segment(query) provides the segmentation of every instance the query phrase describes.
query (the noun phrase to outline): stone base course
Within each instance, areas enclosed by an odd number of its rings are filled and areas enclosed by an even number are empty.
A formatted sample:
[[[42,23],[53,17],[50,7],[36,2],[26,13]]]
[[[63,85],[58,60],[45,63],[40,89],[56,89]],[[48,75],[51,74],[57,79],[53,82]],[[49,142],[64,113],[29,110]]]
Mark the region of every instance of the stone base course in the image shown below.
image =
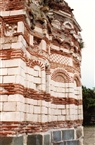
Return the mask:
[[[36,133],[28,134],[30,133],[26,134],[22,134],[21,136],[15,135],[17,136],[10,135],[12,136],[5,136],[7,137],[0,136],[0,145],[80,145],[79,142],[81,139],[82,141],[82,136],[78,136],[80,137],[76,139],[76,129],[72,128],[70,129],[56,129],[45,132]],[[81,132],[80,134],[82,134]]]

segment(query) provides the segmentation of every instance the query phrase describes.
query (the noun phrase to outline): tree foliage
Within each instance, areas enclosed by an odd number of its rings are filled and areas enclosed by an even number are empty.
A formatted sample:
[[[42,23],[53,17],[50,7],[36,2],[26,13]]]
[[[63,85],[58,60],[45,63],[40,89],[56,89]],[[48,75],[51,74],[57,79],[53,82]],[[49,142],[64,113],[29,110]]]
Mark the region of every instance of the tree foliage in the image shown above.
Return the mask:
[[[94,89],[90,89],[85,87],[86,86],[82,86],[83,101],[83,109],[84,119],[83,124],[86,125],[95,124],[95,93]]]

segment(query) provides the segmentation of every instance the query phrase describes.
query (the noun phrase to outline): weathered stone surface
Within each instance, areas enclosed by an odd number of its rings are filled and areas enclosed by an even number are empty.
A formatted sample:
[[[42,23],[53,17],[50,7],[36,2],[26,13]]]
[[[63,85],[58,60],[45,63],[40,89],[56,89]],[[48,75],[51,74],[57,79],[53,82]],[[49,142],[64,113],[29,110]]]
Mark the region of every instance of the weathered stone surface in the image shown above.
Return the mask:
[[[61,141],[61,131],[54,131],[53,130],[52,135],[53,142],[56,142]]]
[[[27,145],[42,145],[42,139],[43,139],[42,135],[39,135],[35,134],[33,135],[28,135],[27,141]]]
[[[44,145],[50,145],[51,140],[50,139],[50,134],[46,134],[45,136],[44,134]]]
[[[65,142],[60,142],[62,143],[55,143],[52,145],[65,145]]]
[[[74,139],[74,130],[63,130],[62,133],[62,140],[67,140]]]
[[[23,145],[23,137],[22,136],[20,137],[0,137],[0,145]]]
[[[65,145],[78,145],[78,142],[80,141],[76,140],[72,140],[70,141],[66,141]]]

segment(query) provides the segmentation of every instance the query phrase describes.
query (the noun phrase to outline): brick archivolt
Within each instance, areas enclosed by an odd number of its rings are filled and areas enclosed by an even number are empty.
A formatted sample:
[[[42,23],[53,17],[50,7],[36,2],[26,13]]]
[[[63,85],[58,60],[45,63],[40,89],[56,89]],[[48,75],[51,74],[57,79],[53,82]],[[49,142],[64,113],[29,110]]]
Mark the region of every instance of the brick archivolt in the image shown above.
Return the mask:
[[[62,69],[58,69],[54,71],[51,77],[51,79],[57,82],[59,82],[70,83],[71,82],[71,78],[70,77],[66,71]]]
[[[76,74],[74,74],[73,81],[77,82],[76,83],[77,88],[78,87],[82,85],[81,84],[80,77]]]

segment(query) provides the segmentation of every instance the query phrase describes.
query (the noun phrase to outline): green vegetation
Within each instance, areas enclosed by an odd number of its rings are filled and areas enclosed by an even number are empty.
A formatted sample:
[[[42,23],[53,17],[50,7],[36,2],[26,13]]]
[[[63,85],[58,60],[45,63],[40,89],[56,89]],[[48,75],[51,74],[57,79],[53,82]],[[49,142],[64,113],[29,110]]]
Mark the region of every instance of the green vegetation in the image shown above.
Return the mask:
[[[80,47],[80,48],[84,48],[84,42],[83,41],[79,43]]]
[[[95,90],[93,89],[86,88],[85,86],[82,87],[83,99],[83,110],[84,118],[83,123],[84,127],[86,125],[95,125]]]

